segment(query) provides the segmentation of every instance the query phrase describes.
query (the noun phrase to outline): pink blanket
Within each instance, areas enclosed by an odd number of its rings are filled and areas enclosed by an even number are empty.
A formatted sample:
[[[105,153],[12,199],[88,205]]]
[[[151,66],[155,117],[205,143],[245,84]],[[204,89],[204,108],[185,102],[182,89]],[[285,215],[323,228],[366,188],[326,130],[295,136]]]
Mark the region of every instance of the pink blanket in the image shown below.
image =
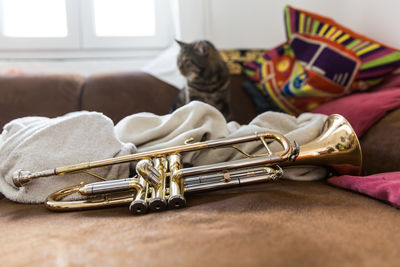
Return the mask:
[[[400,75],[396,75],[389,80],[374,91],[354,94],[329,102],[316,108],[311,112],[320,113],[328,115],[336,113],[343,115],[350,123],[360,138],[365,132],[388,112],[399,107],[400,107]],[[400,208],[400,171],[398,172],[376,174],[364,177],[350,176],[346,175],[328,179],[328,183],[340,187],[359,192],[390,203],[395,207]]]
[[[394,207],[400,208],[400,172],[393,172],[389,173],[384,173],[367,176],[363,177],[359,176],[352,176],[346,175],[338,177],[333,177],[327,180],[329,183],[336,186],[348,189],[371,196],[377,199],[385,201],[391,203]]]

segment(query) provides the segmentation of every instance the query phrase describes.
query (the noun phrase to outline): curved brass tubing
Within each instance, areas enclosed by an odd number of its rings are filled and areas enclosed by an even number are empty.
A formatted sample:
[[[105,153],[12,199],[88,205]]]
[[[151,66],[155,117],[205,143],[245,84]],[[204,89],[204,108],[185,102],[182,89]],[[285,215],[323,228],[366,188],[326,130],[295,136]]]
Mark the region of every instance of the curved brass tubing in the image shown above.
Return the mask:
[[[143,188],[140,183],[136,181],[131,181],[131,191],[117,192],[102,194],[98,196],[93,197],[93,196],[86,199],[78,200],[72,200],[66,201],[62,199],[77,193],[81,196],[80,191],[86,184],[81,184],[65,188],[57,191],[51,194],[46,198],[45,202],[45,206],[49,209],[55,211],[66,211],[81,210],[101,208],[120,206],[129,205],[133,201],[136,193]]]

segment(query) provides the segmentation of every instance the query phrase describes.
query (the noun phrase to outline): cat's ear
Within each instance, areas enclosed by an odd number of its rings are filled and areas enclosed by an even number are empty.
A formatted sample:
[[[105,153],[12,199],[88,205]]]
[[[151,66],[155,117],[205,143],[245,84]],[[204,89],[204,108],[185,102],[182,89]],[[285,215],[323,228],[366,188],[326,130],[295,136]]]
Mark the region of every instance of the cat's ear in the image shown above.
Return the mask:
[[[187,46],[187,43],[185,43],[179,40],[175,39],[175,40],[179,45],[181,47]]]
[[[200,41],[195,44],[195,48],[199,55],[203,56],[207,56],[209,52],[209,48],[210,48],[207,42],[205,41]]]

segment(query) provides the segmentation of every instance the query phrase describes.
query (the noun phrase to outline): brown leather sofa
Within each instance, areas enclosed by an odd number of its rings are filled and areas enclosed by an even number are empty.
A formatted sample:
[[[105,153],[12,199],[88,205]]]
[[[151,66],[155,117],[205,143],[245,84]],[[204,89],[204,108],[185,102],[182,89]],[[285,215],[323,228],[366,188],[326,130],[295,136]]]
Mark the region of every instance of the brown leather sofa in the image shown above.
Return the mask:
[[[144,72],[133,72],[129,73],[114,73],[94,75],[87,78],[76,74],[50,75],[36,75],[14,74],[0,76],[0,127],[4,126],[10,120],[25,116],[42,116],[51,117],[60,116],[69,112],[85,110],[102,112],[116,123],[126,116],[140,112],[150,112],[160,115],[167,114],[178,92],[176,88]],[[360,140],[363,149],[364,163],[364,175],[398,170],[397,161],[384,159],[381,155],[386,154],[386,158],[399,159],[397,150],[389,143],[382,148],[377,142],[378,136],[387,136],[383,133],[390,133],[393,137],[400,136],[400,128],[398,124],[400,117],[400,110],[396,110],[384,118],[370,129]],[[243,124],[249,123],[257,114],[254,104],[248,94],[242,89],[241,84],[246,78],[240,75],[232,75],[232,94],[233,120]],[[394,141],[392,137],[382,139]]]
[[[0,258],[2,266],[49,265],[110,265],[123,266],[129,264],[136,266],[180,265],[204,266],[399,266],[400,253],[397,244],[400,239],[400,212],[387,204],[365,196],[330,186],[324,181],[306,182],[279,181],[271,184],[255,185],[196,195],[189,199],[187,209],[135,217],[131,217],[125,207],[112,209],[65,213],[52,213],[40,205],[26,205],[13,203],[5,199],[0,200]],[[87,78],[77,75],[32,75],[16,74],[0,76],[0,122],[2,126],[10,120],[24,116],[59,116],[72,111],[85,110],[101,111],[116,123],[125,116],[144,111],[161,115],[166,114],[177,93],[177,89],[143,72],[93,75]],[[368,174],[399,170],[397,146],[400,134],[400,109],[390,113],[377,123],[361,138],[364,160],[364,174]],[[249,96],[239,87],[245,77],[233,75],[233,119],[243,124],[248,122],[257,114]],[[380,145],[390,132],[391,142]]]

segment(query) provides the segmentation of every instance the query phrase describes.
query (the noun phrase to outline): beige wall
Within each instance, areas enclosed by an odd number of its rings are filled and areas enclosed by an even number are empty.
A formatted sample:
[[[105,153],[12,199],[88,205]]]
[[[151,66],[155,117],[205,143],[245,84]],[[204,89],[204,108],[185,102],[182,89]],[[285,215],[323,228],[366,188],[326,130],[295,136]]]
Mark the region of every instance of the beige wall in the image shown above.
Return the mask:
[[[283,9],[286,4],[305,9],[333,18],[338,22],[349,27],[358,32],[395,47],[400,48],[400,0],[170,0],[177,38],[187,41],[198,39],[209,39],[215,43],[218,48],[271,48],[285,40],[283,17]],[[158,55],[159,51],[139,51],[129,54],[122,50],[118,51],[118,58],[88,59],[79,60],[74,57],[70,60],[51,60],[51,55],[58,52],[50,51],[50,58],[46,57],[46,53],[33,60],[24,60],[24,55],[9,54],[5,57],[11,60],[0,60],[0,74],[10,69],[17,69],[27,72],[75,72],[86,75],[98,72],[121,71],[128,71],[140,69]],[[171,61],[175,65],[175,57]]]
[[[188,41],[196,39],[205,38],[212,40],[219,48],[259,48],[272,47],[285,40],[283,17],[283,8],[287,4],[333,18],[338,22],[358,32],[395,47],[400,48],[400,0],[394,0],[178,0],[180,7],[180,30],[181,38]]]

